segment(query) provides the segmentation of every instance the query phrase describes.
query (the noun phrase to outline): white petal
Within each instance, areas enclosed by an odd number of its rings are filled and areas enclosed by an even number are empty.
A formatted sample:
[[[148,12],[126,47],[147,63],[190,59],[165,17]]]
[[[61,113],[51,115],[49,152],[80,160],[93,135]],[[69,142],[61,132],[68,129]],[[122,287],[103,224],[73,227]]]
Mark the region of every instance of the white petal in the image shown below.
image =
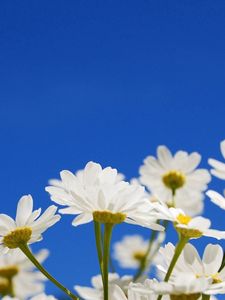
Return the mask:
[[[31,196],[32,195],[26,195],[22,197],[21,197],[18,203],[17,207],[16,222],[17,226],[22,226],[26,225],[26,223],[29,217],[31,216],[33,208],[33,200]]]
[[[220,144],[220,146],[221,152],[224,158],[225,158],[225,140],[223,140]]]
[[[77,226],[79,225],[88,223],[92,221],[93,219],[93,215],[88,213],[82,213],[73,220],[72,225]]]
[[[225,198],[221,195],[215,191],[211,190],[210,190],[206,192],[206,195],[210,198],[212,202],[221,208],[225,210]]]
[[[217,160],[213,159],[209,159],[208,162],[212,167],[216,169],[225,173],[225,164]]]
[[[0,214],[0,225],[4,226],[5,227],[9,230],[10,230],[14,229],[16,225],[14,220],[10,217],[9,216],[4,214]]]
[[[165,146],[159,146],[157,149],[157,153],[158,159],[161,165],[165,168],[169,168],[170,167],[171,159],[172,161],[172,156],[170,150]]]
[[[205,249],[202,260],[204,264],[206,274],[216,274],[219,270],[220,269],[223,258],[223,249],[218,245],[208,244]]]

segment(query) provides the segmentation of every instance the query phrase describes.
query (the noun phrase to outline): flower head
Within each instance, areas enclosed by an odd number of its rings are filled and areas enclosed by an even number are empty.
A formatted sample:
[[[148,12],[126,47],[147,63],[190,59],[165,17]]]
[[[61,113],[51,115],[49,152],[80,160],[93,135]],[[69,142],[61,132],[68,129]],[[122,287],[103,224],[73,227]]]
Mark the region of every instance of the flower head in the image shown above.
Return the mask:
[[[218,245],[208,244],[205,249],[202,258],[199,255],[195,247],[191,244],[187,244],[184,248],[184,250],[178,260],[173,271],[170,281],[171,283],[176,284],[178,279],[183,275],[186,274],[186,278],[187,277],[195,279],[205,279],[209,282],[204,292],[206,294],[221,294],[225,293],[225,268],[221,268],[223,260],[223,249]],[[165,247],[160,248],[161,262],[157,267],[161,273],[159,273],[160,277],[164,277],[167,271],[171,261],[174,254],[175,248],[170,242]]]
[[[0,214],[0,252],[6,253],[9,249],[13,249],[17,248],[22,244],[31,244],[42,239],[42,233],[50,227],[60,220],[60,215],[55,214],[57,209],[55,206],[50,206],[40,217],[41,209],[33,211],[33,200],[30,195],[26,195],[19,200],[17,208],[16,219],[14,220],[9,216],[4,214]]]
[[[152,280],[148,279],[142,284],[141,283],[135,284],[131,284],[129,288],[141,296],[141,295],[146,299],[152,300],[158,298],[154,295],[164,295],[163,299],[180,300],[196,300],[200,299],[202,293],[205,292],[209,284],[207,280],[203,278],[194,278],[193,276],[189,276],[189,274],[180,274],[180,276],[176,278],[176,282],[159,282],[155,279]],[[141,299],[143,298],[138,298]]]
[[[161,204],[155,204],[155,206],[159,211],[159,218],[167,219],[168,220],[174,223],[174,225],[177,231],[183,236],[190,239],[200,238],[201,236],[205,236],[215,238],[219,240],[220,239],[225,239],[225,231],[221,231],[209,228],[211,227],[211,221],[208,219],[201,216],[193,217],[193,218],[186,214],[185,214],[183,210],[174,208],[168,208],[165,206]]]
[[[8,293],[12,293],[17,297],[21,299],[26,299],[26,298],[41,292],[44,290],[44,286],[43,281],[45,281],[45,277],[39,272],[35,270],[35,268],[31,262],[27,258],[19,249],[15,249],[4,255],[0,256],[0,277],[7,279],[11,284],[7,287],[9,288]],[[40,262],[44,261],[48,255],[48,250],[42,250],[35,255],[36,259]]]
[[[78,215],[73,222],[74,226],[87,223],[93,220],[103,223],[111,223],[115,224],[123,222],[132,223],[143,225],[141,222],[144,217],[148,219],[148,226],[153,229],[161,230],[163,228],[160,225],[156,224],[156,219],[151,217],[151,212],[150,215],[151,205],[145,197],[144,188],[140,186],[130,184],[124,181],[118,180],[117,170],[110,167],[104,169],[98,164],[93,162],[89,162],[83,171],[76,174],[66,171],[61,171],[61,184],[56,186],[48,186],[46,189],[50,194],[53,201],[60,205],[63,205],[67,207],[60,210],[61,213]],[[147,210],[149,214],[145,214]]]
[[[157,198],[171,206],[178,208],[182,208],[184,211],[192,216],[201,213],[203,208],[203,191],[206,190],[208,184],[211,178],[209,172],[204,169],[196,169],[201,161],[201,155],[195,152],[190,154],[183,151],[179,151],[173,156],[167,147],[163,146],[159,146],[157,149],[157,158],[150,156],[144,160],[144,164],[140,169],[140,180],[150,191]]]

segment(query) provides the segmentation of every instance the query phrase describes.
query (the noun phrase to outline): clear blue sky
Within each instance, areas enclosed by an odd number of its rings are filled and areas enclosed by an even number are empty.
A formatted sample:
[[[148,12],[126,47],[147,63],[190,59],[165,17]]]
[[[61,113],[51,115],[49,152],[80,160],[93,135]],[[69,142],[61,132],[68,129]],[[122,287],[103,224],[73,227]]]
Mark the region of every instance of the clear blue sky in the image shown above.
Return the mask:
[[[219,156],[219,143],[225,136],[225,2],[221,0],[167,1],[163,0],[127,1],[122,0],[106,1],[61,1],[57,0],[51,1],[9,1],[3,0],[0,4],[0,130],[1,152],[0,159],[1,211],[14,214],[17,201],[22,194],[32,193],[37,206],[47,207],[51,203],[44,188],[49,178],[56,177],[61,169],[76,170],[82,168],[87,161],[92,160],[116,167],[129,178],[137,176],[139,166],[146,155],[155,153],[155,149],[158,144],[166,144],[173,150],[184,149],[191,151],[198,151],[203,154],[202,166],[206,166],[208,156]],[[47,232],[43,241],[34,248],[47,247],[53,252],[46,265],[53,274],[71,287],[76,283],[88,285],[90,276],[98,273],[97,260],[91,249],[94,245],[92,224],[74,228],[70,225],[72,218],[66,215],[61,222]],[[207,201],[206,215],[212,217],[215,228],[224,227],[224,213]],[[131,233],[141,232],[147,236],[149,232],[136,227],[120,225],[115,231],[115,239],[119,239],[127,229]],[[225,184],[215,179],[210,187],[217,187],[221,191]],[[50,284],[47,291],[56,291]],[[201,246],[210,240],[205,239],[200,242]]]

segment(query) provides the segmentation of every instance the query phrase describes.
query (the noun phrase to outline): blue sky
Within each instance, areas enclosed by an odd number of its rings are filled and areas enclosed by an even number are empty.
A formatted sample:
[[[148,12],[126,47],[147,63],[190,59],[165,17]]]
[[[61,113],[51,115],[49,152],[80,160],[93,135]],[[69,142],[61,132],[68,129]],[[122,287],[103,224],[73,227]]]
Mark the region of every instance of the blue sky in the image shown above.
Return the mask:
[[[225,138],[224,124],[225,106],[224,98],[225,92],[225,2],[221,0],[187,1],[123,1],[58,1],[1,1],[0,8],[0,130],[1,152],[0,160],[1,204],[1,212],[14,214],[17,201],[22,194],[32,193],[37,207],[47,207],[51,203],[44,189],[49,178],[57,177],[61,169],[76,170],[82,168],[90,159],[99,162],[105,166],[111,165],[127,175],[128,179],[138,175],[138,169],[144,157],[155,152],[157,145],[166,144],[174,151],[181,149],[189,151],[199,151],[203,156],[202,166],[207,166],[207,157],[220,157],[219,142]],[[66,215],[61,222],[47,232],[43,241],[34,248],[48,247],[52,254],[46,265],[49,270],[70,287],[76,283],[88,285],[90,277],[98,272],[95,254],[92,224],[74,228],[70,225],[72,218]],[[206,215],[211,217],[216,228],[224,228],[223,213],[206,199]],[[115,239],[119,239],[125,232],[149,234],[147,230],[122,225],[115,230]],[[215,187],[222,191],[224,183],[214,179],[210,187]],[[210,240],[203,239],[198,243],[201,248]],[[57,293],[54,287],[49,283],[48,291]]]

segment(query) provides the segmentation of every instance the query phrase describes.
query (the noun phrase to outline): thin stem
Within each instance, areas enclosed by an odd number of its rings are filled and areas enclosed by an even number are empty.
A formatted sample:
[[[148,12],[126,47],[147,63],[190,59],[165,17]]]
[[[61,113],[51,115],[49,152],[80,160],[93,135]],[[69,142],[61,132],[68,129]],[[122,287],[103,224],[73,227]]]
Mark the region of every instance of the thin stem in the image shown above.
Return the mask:
[[[54,284],[65,293],[72,299],[74,300],[78,300],[80,299],[76,296],[69,290],[56,280],[52,275],[48,273],[45,269],[37,260],[32,253],[29,248],[26,244],[23,244],[19,247],[21,250],[27,257],[42,273],[45,277],[46,277]]]
[[[210,295],[208,295],[202,294],[202,300],[209,300],[210,299]]]
[[[110,251],[110,245],[112,232],[113,226],[112,224],[107,223],[105,224],[104,239],[104,243],[103,248],[104,246],[103,261],[103,271],[104,285],[103,283],[104,291],[104,300],[108,300],[109,299],[108,284],[108,270]]]
[[[134,277],[134,281],[137,281],[141,276],[144,272],[147,266],[145,265],[147,265],[147,261],[153,245],[153,243],[156,237],[157,233],[156,231],[152,231],[151,234],[149,241],[148,247],[146,252],[143,258],[141,259],[139,269],[138,268],[137,272]]]
[[[96,246],[98,257],[99,264],[100,270],[102,276],[102,280],[104,283],[103,274],[103,263],[102,244],[101,228],[101,224],[99,222],[95,221],[94,222],[95,236]]]
[[[168,282],[169,279],[175,266],[178,259],[185,246],[189,239],[185,237],[181,236],[179,241],[176,246],[174,254],[169,267],[167,271],[166,275],[164,279],[164,282]],[[157,299],[157,300],[161,300],[162,299],[162,295],[159,295]]]

